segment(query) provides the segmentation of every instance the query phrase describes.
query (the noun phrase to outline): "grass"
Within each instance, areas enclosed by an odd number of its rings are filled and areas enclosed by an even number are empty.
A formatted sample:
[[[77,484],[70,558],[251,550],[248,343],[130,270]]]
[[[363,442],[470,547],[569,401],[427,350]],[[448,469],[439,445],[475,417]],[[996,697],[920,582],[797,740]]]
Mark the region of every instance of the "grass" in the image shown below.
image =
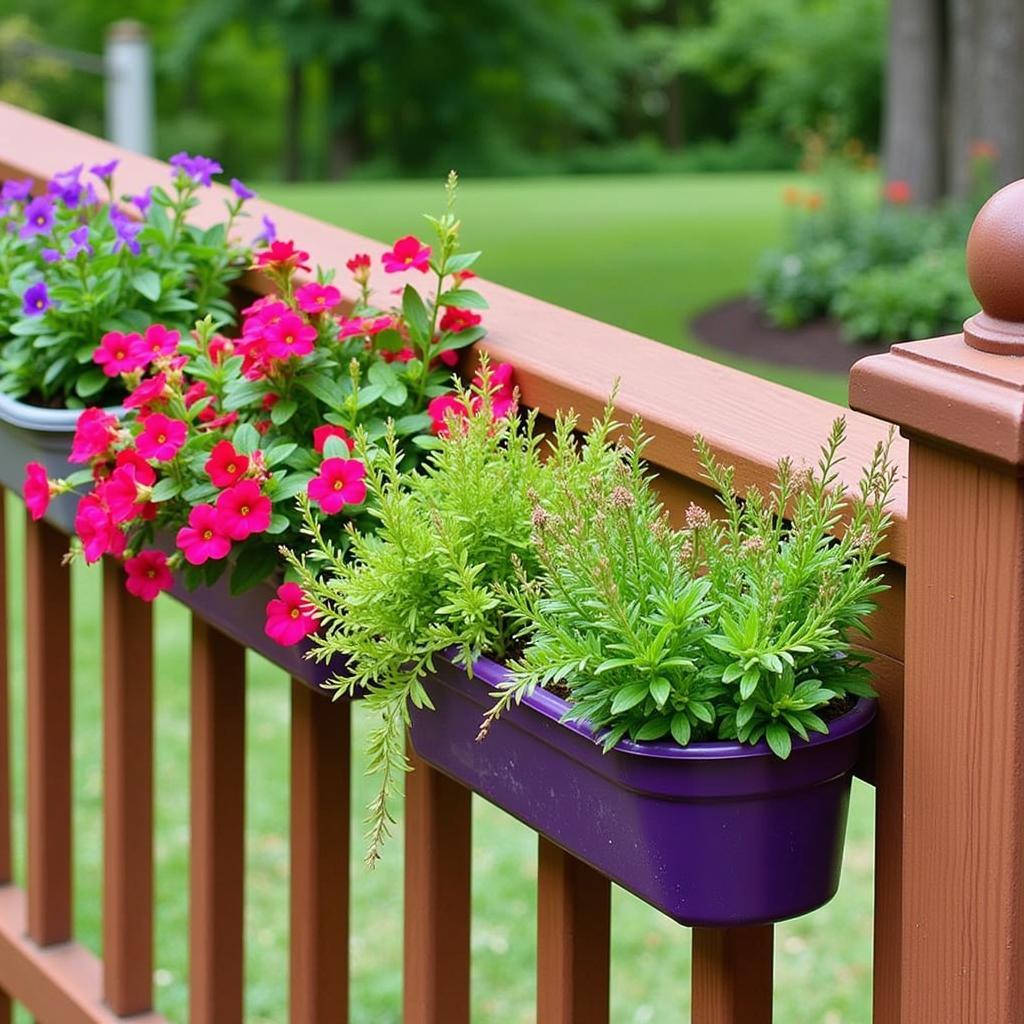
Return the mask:
[[[758,252],[779,232],[781,176],[596,179],[467,183],[461,207],[468,245],[487,248],[481,271],[491,278],[665,341],[696,349],[683,325],[702,307],[744,290]],[[247,863],[248,1022],[258,1024],[284,1022],[287,960],[288,681],[270,665],[250,655],[248,696]],[[856,784],[842,889],[828,908],[777,928],[777,1019],[794,1024],[866,1024],[870,1019],[870,938],[872,906],[872,791]],[[184,608],[162,598],[156,606],[157,1006],[173,1022],[187,1019],[188,721],[188,619]],[[528,830],[478,799],[474,806],[473,951],[473,1014],[478,1024],[527,1024],[534,1019],[535,893],[536,839]],[[76,658],[74,683],[76,856],[76,930],[80,939],[99,953],[101,790],[99,572],[74,569]],[[687,1019],[689,1000],[688,933],[618,889],[613,896],[612,1020],[621,1024]],[[399,834],[373,874],[355,858],[352,873],[352,1019],[355,1024],[391,1024],[400,1020],[402,843]],[[438,207],[441,187],[412,183],[267,188],[269,198],[377,237],[390,238],[418,227],[420,212]],[[15,643],[12,690],[17,795],[23,792],[24,679],[21,652]],[[766,370],[765,375],[840,401],[845,385],[834,377]],[[356,765],[353,834],[361,836],[360,816],[371,787]],[[12,636],[21,636],[21,579],[11,578]],[[11,500],[12,550],[21,550],[20,508]],[[354,744],[359,751],[368,721],[357,707]]]

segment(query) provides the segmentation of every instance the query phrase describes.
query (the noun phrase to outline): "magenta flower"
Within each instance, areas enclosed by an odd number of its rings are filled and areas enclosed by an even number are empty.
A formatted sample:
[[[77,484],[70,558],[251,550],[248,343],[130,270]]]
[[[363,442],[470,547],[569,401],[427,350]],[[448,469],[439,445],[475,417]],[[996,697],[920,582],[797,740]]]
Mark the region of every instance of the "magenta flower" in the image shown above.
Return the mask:
[[[141,352],[144,352],[148,361],[164,356],[172,355],[176,352],[180,338],[180,332],[167,329],[163,324],[155,323],[147,328],[138,346]]]
[[[145,510],[147,498],[140,494],[139,482],[135,465],[128,464],[118,466],[102,486],[102,498],[107,507],[112,523],[118,524],[138,518]]]
[[[307,493],[310,499],[319,506],[324,513],[331,515],[338,513],[346,505],[359,505],[365,501],[367,490],[364,480],[366,467],[362,461],[342,458],[328,458],[321,465],[319,475],[308,483]]]
[[[317,333],[316,329],[294,313],[290,313],[266,330],[267,352],[272,358],[283,359],[308,355],[313,351]]]
[[[312,282],[298,288],[295,297],[300,309],[309,314],[318,314],[333,309],[341,302],[341,293],[336,287]]]
[[[219,560],[225,558],[231,550],[231,540],[219,532],[217,511],[210,504],[200,504],[191,509],[188,518],[188,525],[179,529],[176,539],[177,546],[184,554],[185,559],[192,565],[201,565],[210,560]]]
[[[19,233],[19,238],[26,239],[38,235],[48,233],[52,228],[54,220],[53,200],[47,196],[40,196],[33,199],[25,208],[24,212],[25,222]]]
[[[165,373],[160,373],[153,377],[142,380],[138,385],[126,398],[122,404],[127,408],[138,408],[149,407],[163,399],[167,388],[167,377]]]
[[[116,438],[119,424],[116,417],[99,408],[92,407],[84,410],[77,420],[75,433],[68,461],[72,463],[87,463],[108,453],[111,445]]]
[[[113,522],[107,510],[95,494],[89,494],[80,500],[76,514],[74,528],[82,544],[86,562],[91,564],[99,560],[105,554],[120,555],[124,550],[126,539],[124,533]]]
[[[307,597],[299,585],[293,582],[287,582],[278,587],[276,597],[267,603],[265,630],[267,636],[284,646],[292,646],[317,630],[317,623]]]
[[[243,480],[232,487],[221,492],[216,503],[217,527],[220,532],[233,540],[242,541],[255,533],[264,532],[270,525],[272,509],[270,499],[261,493],[259,484],[253,480]]]
[[[385,271],[389,273],[403,272],[410,269],[414,269],[425,273],[429,268],[429,261],[431,253],[430,247],[423,244],[417,237],[410,235],[399,239],[394,244],[392,250],[384,253],[382,259]]]
[[[26,506],[33,520],[39,520],[44,516],[48,508],[52,495],[46,469],[39,462],[31,462],[26,465],[26,475],[23,493]]]
[[[227,440],[222,440],[215,445],[204,467],[214,485],[219,488],[225,488],[234,485],[245,473],[249,466],[249,458],[245,455],[237,452],[232,443]]]
[[[141,336],[134,333],[126,335],[117,331],[111,331],[102,336],[100,344],[93,354],[93,361],[102,368],[106,376],[113,377],[143,369],[148,361],[142,345]]]
[[[125,561],[124,566],[126,574],[126,588],[128,592],[144,601],[151,602],[163,591],[169,589],[174,581],[167,563],[167,556],[161,550],[145,550]]]
[[[327,440],[332,437],[340,438],[347,446],[350,452],[354,447],[354,443],[345,428],[341,426],[328,424],[314,428],[313,432],[314,450],[319,454],[323,453]]]
[[[160,413],[153,413],[145,418],[142,432],[136,437],[136,449],[143,458],[163,462],[173,459],[185,442],[187,433],[187,424],[180,420],[172,419]]]
[[[40,316],[55,305],[50,298],[45,282],[41,281],[30,286],[24,293],[22,307],[23,313],[27,316]]]
[[[301,270],[310,271],[310,267],[306,262],[310,257],[308,252],[296,248],[293,242],[272,240],[266,249],[256,255],[256,265],[261,268],[265,267],[280,270],[286,267]]]

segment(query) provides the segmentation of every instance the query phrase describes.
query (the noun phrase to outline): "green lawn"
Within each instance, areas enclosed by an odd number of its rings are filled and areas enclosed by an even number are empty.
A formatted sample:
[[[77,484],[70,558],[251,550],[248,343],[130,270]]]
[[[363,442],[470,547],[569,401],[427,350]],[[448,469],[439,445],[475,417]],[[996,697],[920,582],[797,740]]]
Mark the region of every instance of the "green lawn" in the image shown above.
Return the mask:
[[[779,231],[781,176],[624,178],[468,183],[462,192],[467,244],[487,249],[481,269],[486,276],[660,339],[693,348],[682,326],[695,311],[745,288],[756,255]],[[247,910],[249,1021],[281,1024],[286,1019],[288,684],[283,675],[255,657],[250,657]],[[871,844],[872,792],[857,784],[842,890],[830,907],[777,929],[777,1020],[790,1024],[866,1024],[870,1019]],[[525,1024],[533,1020],[535,933],[535,837],[520,825],[478,800],[475,806],[473,964],[474,1020],[482,1024]],[[187,613],[164,598],[157,605],[158,1008],[174,1021],[186,1020],[188,704]],[[99,573],[75,569],[76,924],[80,938],[99,953],[101,747],[98,631]],[[614,892],[612,1018],[618,1024],[687,1020],[689,934],[629,895]],[[357,1024],[389,1024],[400,1020],[401,900],[402,843],[398,836],[375,873],[353,864],[352,1019]],[[266,195],[280,202],[384,239],[418,228],[418,213],[439,206],[441,187],[401,183],[266,188]],[[21,759],[24,703],[21,651],[15,649],[13,690],[18,795],[25,779]],[[844,385],[837,379],[782,373],[766,374],[841,401]],[[20,636],[21,581],[12,585],[12,635]],[[354,806],[360,814],[370,789],[357,767]],[[368,724],[358,710],[355,717],[357,748]],[[13,530],[12,548],[21,550],[20,529]],[[20,511],[11,500],[12,519],[20,523]]]

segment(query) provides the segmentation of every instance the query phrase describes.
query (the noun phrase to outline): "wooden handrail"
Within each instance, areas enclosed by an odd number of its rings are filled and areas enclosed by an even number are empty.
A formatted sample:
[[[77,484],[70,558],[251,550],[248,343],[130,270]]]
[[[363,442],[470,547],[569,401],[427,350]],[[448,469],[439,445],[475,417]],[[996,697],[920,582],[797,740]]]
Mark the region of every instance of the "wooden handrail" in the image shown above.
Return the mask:
[[[615,379],[620,381],[619,406],[624,414],[641,414],[654,438],[648,453],[654,463],[690,479],[701,476],[693,450],[693,437],[700,433],[726,460],[734,463],[739,487],[767,484],[779,459],[789,455],[797,463],[813,464],[832,421],[841,411],[833,404],[715,363],[487,281],[479,281],[479,289],[492,304],[485,321],[489,333],[484,346],[494,357],[515,364],[524,402],[548,415],[569,406],[588,417],[604,405]],[[119,157],[118,190],[135,193],[167,178],[166,164],[122,150],[112,144],[0,102],[0,138],[18,140],[18,153],[0,153],[0,177],[17,176],[45,179],[66,168],[71,159],[91,165]],[[377,256],[386,249],[381,243],[261,200],[255,200],[250,208],[257,221],[264,213],[276,222],[280,237],[294,239],[320,265],[335,270],[344,282],[346,257],[361,250]],[[874,418],[846,410],[849,438],[842,476],[851,486],[889,428]],[[895,522],[887,545],[894,561],[905,563],[906,489],[902,478],[895,494]],[[221,219],[228,188],[217,186],[203,192],[196,218]],[[895,448],[896,461],[905,467],[906,444],[898,438]]]

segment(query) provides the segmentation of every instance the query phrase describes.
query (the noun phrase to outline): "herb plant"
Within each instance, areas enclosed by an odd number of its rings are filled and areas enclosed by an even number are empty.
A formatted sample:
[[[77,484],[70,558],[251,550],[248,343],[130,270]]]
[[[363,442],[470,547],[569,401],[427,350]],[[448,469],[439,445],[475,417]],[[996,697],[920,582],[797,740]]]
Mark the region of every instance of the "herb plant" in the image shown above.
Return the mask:
[[[142,332],[156,323],[185,334],[196,320],[209,315],[219,328],[232,324],[237,316],[227,292],[249,263],[249,249],[234,236],[252,192],[235,179],[231,198],[225,201],[225,220],[204,229],[188,219],[221,167],[209,158],[181,153],[172,159],[172,178],[168,188],[155,184],[140,195],[118,197],[115,188],[116,161],[92,167],[83,179],[83,164],[56,175],[37,196],[32,180],[4,182],[0,200],[0,391],[38,404],[81,409],[86,403],[111,404],[125,397],[121,379],[107,375],[92,359],[104,334]]]

